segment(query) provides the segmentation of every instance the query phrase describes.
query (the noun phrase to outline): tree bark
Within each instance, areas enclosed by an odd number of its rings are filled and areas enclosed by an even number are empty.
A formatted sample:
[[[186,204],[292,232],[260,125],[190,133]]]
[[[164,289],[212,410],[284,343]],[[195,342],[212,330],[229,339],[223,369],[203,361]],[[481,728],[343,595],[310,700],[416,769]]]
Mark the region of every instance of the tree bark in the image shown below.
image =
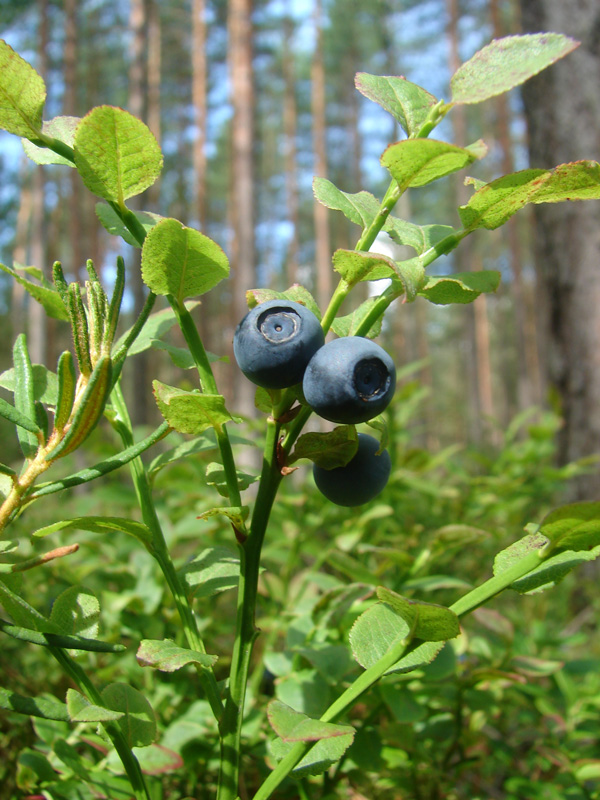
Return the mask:
[[[507,247],[512,280],[511,288],[517,343],[517,392],[518,408],[522,410],[542,400],[537,335],[535,323],[535,310],[522,271],[523,255],[519,233],[520,218],[516,217],[509,220],[502,230],[502,235]],[[513,115],[506,93],[495,98],[496,114],[495,128],[501,151],[502,173],[507,174],[515,171],[512,140],[510,129]],[[499,0],[490,0],[490,11],[494,39],[506,35],[500,16]]]
[[[315,0],[314,11],[315,47],[311,71],[312,88],[311,93],[311,105],[313,124],[314,174],[319,177],[327,177],[326,116],[326,87],[322,27],[322,0]],[[314,205],[316,292],[316,300],[323,311],[326,307],[332,293],[332,272],[328,212],[327,208],[315,200]]]
[[[147,33],[147,7],[144,0],[130,0],[129,25],[132,37],[130,53],[128,110],[136,117],[145,119],[147,111],[147,70],[146,51],[148,42]],[[148,353],[143,352],[136,355],[131,364],[133,385],[135,387],[136,401],[132,405],[133,424],[145,424],[149,417],[151,390]],[[134,300],[134,320],[142,310],[146,297],[146,289],[141,278],[141,251],[135,247],[131,253],[128,274],[129,284]],[[133,210],[140,209],[139,196],[128,201]]]
[[[47,274],[46,256],[45,175],[44,166],[36,166],[34,170],[32,208],[32,223],[30,253],[31,263]],[[28,321],[27,342],[32,363],[45,364],[48,357],[52,355],[51,337],[54,335],[42,305],[28,297]],[[48,72],[48,0],[38,0],[39,27],[38,31],[39,73],[45,78]]]
[[[481,295],[466,310],[467,337],[471,350],[467,359],[467,368],[469,388],[469,409],[468,420],[469,438],[476,443],[482,439],[484,428],[483,419],[490,419],[494,417],[493,394],[489,389],[491,382],[489,348],[489,326],[485,296]],[[450,71],[453,75],[460,65],[458,33],[459,11],[458,0],[447,0],[448,17],[449,59]],[[452,111],[453,139],[455,144],[464,147],[467,142],[467,122],[464,106],[459,105]],[[468,237],[455,254],[457,271],[469,270],[472,259],[472,243]],[[468,199],[468,193],[460,176],[455,179],[455,201],[457,205],[464,205]]]
[[[252,70],[253,62],[252,0],[230,0],[228,9],[229,61],[231,81],[231,101],[233,108],[231,139],[232,154],[231,159],[232,170],[230,211],[232,228],[231,263],[233,278],[232,317],[228,324],[227,339],[231,344],[235,324],[248,312],[244,293],[252,287],[255,277],[254,198],[253,147],[254,131],[253,106],[254,99]],[[238,369],[234,371],[234,391],[237,409],[242,413],[250,416],[255,413],[253,387]]]
[[[563,463],[600,453],[600,270],[600,247],[599,202],[589,201],[569,204],[535,205],[534,251],[544,283],[543,321],[545,364],[549,380],[561,399],[564,424],[559,437],[560,458]],[[581,41],[581,46],[567,57],[524,85],[523,92],[528,129],[531,166],[549,168],[561,163],[597,157],[600,150],[600,46],[600,7],[596,0],[579,0],[575,5],[558,0],[521,0],[522,23],[526,32],[561,31]],[[575,499],[598,497],[600,490],[600,475],[597,471],[578,480],[571,491]]]

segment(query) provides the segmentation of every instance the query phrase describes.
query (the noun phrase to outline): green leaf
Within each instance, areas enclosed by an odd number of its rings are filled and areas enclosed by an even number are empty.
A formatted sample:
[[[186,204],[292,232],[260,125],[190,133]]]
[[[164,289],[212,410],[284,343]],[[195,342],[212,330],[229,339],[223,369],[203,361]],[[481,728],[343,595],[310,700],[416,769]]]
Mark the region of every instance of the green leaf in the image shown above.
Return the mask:
[[[42,114],[46,96],[46,88],[43,80],[33,67],[29,64],[4,41],[0,39],[0,128],[18,136],[37,139],[42,126]]]
[[[371,297],[366,300],[351,313],[342,317],[339,317],[334,320],[331,326],[336,335],[342,337],[355,335],[358,328],[377,302],[378,297]],[[381,333],[382,317],[380,317],[371,327],[365,336],[368,338],[376,338]]]
[[[55,625],[30,605],[15,591],[13,591],[10,587],[16,584],[7,576],[0,577],[0,603],[16,624],[26,629],[41,632],[58,632]]]
[[[125,716],[117,722],[125,736],[129,747],[144,747],[155,741],[157,736],[157,728],[156,715],[149,702],[142,693],[123,683],[113,683],[106,687],[101,694],[105,707],[114,711],[123,712]]]
[[[425,270],[421,262],[420,258],[417,257],[395,263],[396,276],[392,280],[393,283],[399,281],[407,302],[414,301],[422,285],[425,278]]]
[[[187,588],[190,597],[209,597],[237,586],[239,579],[240,564],[239,555],[235,550],[220,546],[206,549],[202,551],[180,569],[179,573]]]
[[[46,756],[38,751],[28,748],[24,748],[19,754],[16,765],[16,781],[18,788],[29,793],[42,786],[51,786],[56,783],[57,773]]]
[[[494,575],[499,575],[514,566],[533,551],[540,551],[549,544],[549,540],[544,536],[538,533],[529,533],[497,554],[494,561],[493,570]]]
[[[146,237],[142,251],[142,277],[147,286],[157,295],[172,295],[180,304],[185,298],[206,293],[229,274],[229,263],[227,257],[219,245],[197,230],[185,226],[176,219],[164,219],[152,228]]]
[[[20,412],[12,405],[2,398],[0,398],[0,417],[4,418],[13,424],[35,435],[41,433],[41,430],[35,421],[31,420]]]
[[[150,546],[152,541],[151,532],[145,524],[125,518],[102,516],[87,516],[63,520],[36,530],[32,536],[41,538],[60,530],[85,530],[97,533],[107,533],[117,531],[132,535],[146,546]]]
[[[86,187],[95,195],[123,207],[126,199],[141,193],[155,182],[161,171],[163,160],[159,145],[148,127],[140,120],[122,109],[109,106],[101,106],[93,109],[83,118],[76,129],[74,145],[76,166]]]
[[[44,633],[21,627],[12,625],[0,619],[0,630],[15,639],[46,647],[59,647],[69,649],[93,652],[118,653],[123,651],[127,648],[119,643],[104,642],[97,639],[91,639],[75,635],[61,634],[50,632]]]
[[[49,700],[45,698],[26,697],[0,687],[0,708],[26,715],[48,719],[69,722],[69,716],[66,705],[56,700]]]
[[[60,633],[77,635],[89,638],[97,638],[99,630],[100,606],[98,600],[94,594],[80,586],[72,586],[61,593],[53,603],[50,619],[56,626]]]
[[[550,512],[543,520],[539,529],[539,534],[543,535],[549,539],[554,549],[578,551],[594,548],[600,544],[600,502],[582,502],[564,506]]]
[[[369,608],[358,617],[350,631],[350,643],[355,660],[366,669],[372,666],[387,653],[389,649],[410,635],[410,626],[387,605],[377,603]]]
[[[248,506],[228,506],[224,507],[216,507],[204,512],[198,516],[198,519],[209,519],[210,517],[220,515],[228,519],[235,528],[240,531],[245,530],[245,523],[249,516],[250,510]]]
[[[570,200],[600,199],[600,165],[594,161],[579,161],[559,165],[553,170],[529,169],[503,176],[485,185],[474,193],[467,204],[459,208],[459,213],[465,229],[472,230],[483,228],[492,230],[501,226],[513,215],[528,203],[560,202]]]
[[[496,271],[482,271],[457,273],[446,276],[427,276],[418,294],[433,303],[441,305],[454,304],[464,304],[472,302],[482,293],[491,293],[496,291],[499,285],[501,274]]]
[[[396,264],[391,258],[376,253],[339,249],[333,253],[333,267],[350,286],[362,281],[388,278],[396,274]]]
[[[59,320],[68,321],[69,317],[68,312],[59,294],[56,290],[39,285],[28,280],[19,275],[18,272],[0,263],[0,270],[9,274],[39,303],[43,306],[48,316]]]
[[[207,485],[214,486],[222,497],[229,497],[229,490],[225,473],[222,464],[213,462],[209,464],[206,469],[206,481]],[[247,489],[250,485],[258,480],[259,476],[246,473],[238,469],[236,472],[238,487],[240,491]]]
[[[112,710],[93,704],[81,693],[73,689],[69,688],[66,695],[66,702],[69,718],[71,722],[81,723],[92,722],[105,722],[118,720],[125,716],[124,712]]]
[[[174,312],[171,308],[166,308],[149,316],[141,332],[130,347],[128,351],[128,357],[144,351],[153,346],[153,342],[157,339],[161,339],[175,324],[177,319]],[[113,354],[117,353],[119,349],[123,346],[131,332],[129,328],[118,340],[113,347]],[[190,301],[185,304],[186,310],[191,311],[200,305],[200,301]]]
[[[296,711],[287,705],[278,700],[273,700],[268,704],[267,711],[268,719],[274,731],[284,742],[315,741],[349,735],[353,738],[355,730],[350,726],[324,722],[311,718],[304,714]]]
[[[544,560],[542,564],[530,572],[524,577],[514,582],[510,587],[521,594],[531,594],[541,592],[557,584],[573,569],[585,563],[593,561],[600,556],[600,545],[590,550],[582,550],[574,551],[568,550],[560,552]]]
[[[131,233],[120,217],[112,207],[106,203],[98,202],[95,207],[96,214],[103,227],[112,235],[119,236],[128,244],[137,248],[141,248],[139,241]],[[165,218],[160,215],[152,212],[143,211],[132,212],[142,227],[147,233],[159,222]]]
[[[455,229],[450,226],[435,224],[420,226],[410,223],[404,220],[389,216],[383,229],[397,244],[412,247],[420,255],[446,238],[455,234]]]
[[[13,349],[13,360],[15,372],[14,401],[16,410],[24,417],[32,421],[36,420],[35,400],[32,367],[27,346],[25,334],[20,334],[16,339]],[[29,430],[24,428],[19,424],[17,434],[23,455],[27,458],[33,458],[38,450],[39,443],[36,435]]]
[[[578,783],[584,783],[590,781],[596,781],[600,780],[600,759],[580,759],[571,768],[574,776]]]
[[[360,226],[363,230],[369,227],[377,215],[380,208],[380,202],[371,194],[365,191],[353,194],[346,193],[337,188],[332,182],[325,178],[315,177],[313,181],[313,192],[316,199],[323,205],[333,210],[339,210],[352,222]]]
[[[55,404],[55,413],[54,426],[57,431],[62,431],[69,420],[73,407],[76,391],[77,381],[72,354],[68,351],[64,351],[59,358],[57,368],[57,388]],[[35,381],[35,364],[34,366],[34,383]]]
[[[454,638],[460,634],[460,626],[458,616],[449,609],[442,606],[406,598],[384,587],[377,587],[377,598],[392,608],[409,626],[415,638],[433,642],[444,641]]]
[[[423,88],[401,77],[389,76],[378,76],[359,72],[355,78],[355,86],[364,96],[380,105],[393,116],[409,136],[418,134],[432,107],[437,103],[437,99]]]
[[[508,91],[521,84],[575,49],[580,43],[562,34],[552,33],[531,34],[511,36],[493,41],[479,51],[458,69],[450,80],[452,101],[456,104],[478,103]]]
[[[57,375],[49,370],[44,365],[32,364],[33,382],[33,393],[34,401],[38,401],[51,406],[55,406],[57,401],[58,383]],[[0,386],[14,393],[15,387],[16,374],[14,368],[12,368],[0,374]]]
[[[410,187],[420,187],[463,168],[483,155],[478,143],[473,149],[463,148],[441,141],[430,139],[410,139],[401,141],[388,147],[384,152],[381,158],[381,163],[391,174],[398,184],[401,192]]]
[[[112,362],[110,356],[101,356],[95,366],[82,395],[78,402],[68,428],[63,434],[58,444],[46,454],[46,460],[51,461],[71,453],[83,443],[95,428],[101,418],[111,387]]]
[[[51,120],[42,122],[42,133],[46,136],[60,141],[72,148],[74,144],[75,130],[80,121],[79,117],[65,116],[57,116]],[[26,155],[37,164],[44,165],[63,165],[74,167],[74,162],[46,147],[38,146],[27,139],[23,139],[22,142]]]
[[[293,778],[300,779],[314,775],[319,775],[340,760],[353,741],[353,733],[348,735],[321,740],[316,743],[290,773]],[[286,742],[278,738],[269,742],[269,750],[276,761],[281,761],[294,746],[293,742]]]
[[[310,432],[301,435],[297,441],[294,449],[289,458],[289,463],[293,463],[298,460],[304,458],[309,459],[324,469],[333,469],[347,464],[356,454],[358,443],[356,428],[352,425],[341,425],[328,432]]]
[[[153,384],[154,394],[159,410],[170,426],[181,433],[197,435],[210,428],[220,429],[227,421],[236,421],[229,413],[225,407],[224,396],[201,393],[196,391],[190,392],[176,388],[155,380]]]
[[[135,656],[141,667],[151,667],[164,672],[174,672],[191,663],[195,663],[207,668],[212,667],[216,662],[218,657],[180,647],[170,640],[151,640],[143,639]]]
[[[196,439],[184,441],[176,447],[162,453],[153,459],[148,466],[148,473],[152,475],[170,464],[187,457],[203,452],[215,449],[218,447],[213,431],[209,429],[206,432]]]

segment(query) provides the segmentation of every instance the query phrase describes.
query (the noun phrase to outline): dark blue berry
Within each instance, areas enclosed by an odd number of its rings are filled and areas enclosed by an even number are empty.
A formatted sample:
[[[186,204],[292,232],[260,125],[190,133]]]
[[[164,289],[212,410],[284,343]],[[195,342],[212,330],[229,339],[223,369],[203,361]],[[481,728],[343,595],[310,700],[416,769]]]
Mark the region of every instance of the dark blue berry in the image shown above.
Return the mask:
[[[373,436],[358,433],[358,451],[347,465],[329,470],[313,464],[313,473],[316,485],[323,495],[332,502],[338,505],[349,507],[361,505],[375,498],[386,486],[391,470],[391,460],[387,450],[383,450],[380,455],[376,455],[379,448],[379,443]]]
[[[251,310],[238,325],[233,340],[234,356],[244,375],[255,384],[270,389],[280,389],[292,386],[301,381],[306,367],[312,356],[324,343],[324,336],[319,320],[310,310],[297,302],[282,300],[271,300],[260,304]]]
[[[388,405],[395,391],[396,374],[393,361],[383,348],[371,340],[361,337],[344,337],[327,343],[315,353],[304,373],[303,391],[307,404],[320,416],[335,423],[355,424],[369,420],[382,412]]]

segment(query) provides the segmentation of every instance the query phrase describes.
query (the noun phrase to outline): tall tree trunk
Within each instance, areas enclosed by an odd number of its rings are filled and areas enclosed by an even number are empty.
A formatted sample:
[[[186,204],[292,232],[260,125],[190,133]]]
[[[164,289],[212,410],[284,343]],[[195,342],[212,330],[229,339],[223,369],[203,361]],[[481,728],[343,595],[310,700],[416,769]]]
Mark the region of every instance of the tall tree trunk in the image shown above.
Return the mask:
[[[292,227],[291,236],[286,258],[286,277],[288,285],[297,282],[299,250],[299,205],[297,171],[297,149],[296,145],[297,127],[297,108],[294,61],[294,56],[292,46],[293,18],[289,15],[283,22],[284,35],[283,75],[284,79],[283,123],[284,129],[284,149],[286,198],[288,219]]]
[[[232,194],[230,209],[232,228],[231,259],[233,276],[232,321],[238,322],[246,313],[245,292],[252,287],[255,277],[253,139],[254,130],[253,107],[253,84],[252,65],[253,59],[252,0],[230,0],[228,9],[229,59],[233,113],[231,136]],[[234,371],[234,389],[237,407],[242,414],[254,415],[254,390],[238,369]],[[232,340],[233,329],[227,339]]]
[[[484,352],[489,346],[489,332],[485,301],[480,297],[466,310],[468,340],[472,350],[467,360],[470,395],[468,426],[471,440],[478,441],[482,438],[483,430],[482,418],[493,418],[494,412],[492,394],[487,388],[491,383],[491,374],[482,374],[481,370],[489,369],[489,352]],[[448,15],[449,19],[448,32],[450,51],[449,64],[452,75],[460,65],[458,36],[459,6],[458,0],[447,0]],[[467,142],[467,123],[464,107],[459,105],[452,111],[453,137],[455,145],[465,146]],[[469,270],[472,258],[472,246],[468,237],[455,255],[458,270]],[[458,206],[465,204],[469,198],[462,179],[458,178],[455,181],[455,200]],[[484,307],[476,310],[476,303]]]
[[[600,452],[600,272],[600,243],[599,206],[597,202],[535,205],[535,255],[544,281],[546,298],[545,339],[546,367],[550,381],[561,397],[564,423],[560,436],[560,458],[566,462]],[[581,46],[567,57],[524,85],[523,94],[529,133],[529,150],[532,167],[550,168],[560,163],[597,157],[600,149],[600,50],[597,43],[600,30],[600,7],[597,0],[579,0],[576,9],[561,0],[521,0],[522,23],[526,31],[560,31],[580,40]],[[600,493],[600,471],[579,479],[573,490],[574,497],[591,499]]]
[[[313,126],[314,171],[317,177],[327,177],[326,118],[326,89],[322,25],[322,0],[315,0],[314,11],[315,47],[311,71],[312,86],[311,103]],[[328,215],[328,208],[314,200],[316,294],[317,302],[323,311],[327,305],[332,293],[332,278],[331,255]]]
[[[63,103],[63,113],[68,116],[77,116],[77,0],[64,0],[65,28],[65,43],[63,60],[65,88]],[[81,198],[82,190],[80,174],[75,170],[69,170],[69,176],[70,194],[69,199],[70,225],[71,261],[70,265],[63,265],[67,271],[77,276],[84,266],[86,257],[83,246],[82,231]]]
[[[504,237],[508,246],[508,254],[512,278],[511,294],[513,302],[517,341],[517,382],[518,408],[523,409],[541,401],[541,381],[534,308],[523,278],[522,266],[523,256],[519,235],[520,218],[511,218],[503,229]],[[496,130],[502,153],[502,170],[505,175],[515,171],[510,128],[512,112],[505,93],[496,98]],[[506,33],[500,15],[499,0],[490,0],[490,11],[494,38],[500,38]]]
[[[195,194],[196,204],[196,212],[200,229],[204,230],[206,223],[206,136],[207,114],[207,65],[206,50],[207,30],[205,0],[192,0],[192,100],[195,114],[196,132],[193,148],[193,159],[196,190]]]
[[[147,32],[147,8],[145,0],[130,0],[129,26],[132,38],[131,39],[129,78],[129,93],[128,104],[130,113],[142,120],[147,116],[147,67],[146,52],[148,43]],[[141,352],[132,359],[132,380],[136,395],[136,401],[132,405],[132,415],[134,424],[144,424],[148,421],[150,405],[151,390],[147,352]],[[134,320],[142,310],[146,297],[146,290],[141,277],[141,252],[135,247],[130,253],[129,261],[128,282],[133,295],[134,305]],[[139,209],[139,197],[130,199],[129,204],[134,210]]]
[[[47,272],[46,261],[45,179],[44,167],[38,165],[34,170],[33,189],[31,242],[30,253],[31,262],[45,273]],[[28,312],[28,346],[32,362],[45,364],[47,357],[51,355],[52,349],[49,342],[50,326],[43,307],[29,297]],[[42,77],[46,77],[48,70],[47,52],[48,48],[48,0],[38,0],[39,27],[38,34],[39,72]]]

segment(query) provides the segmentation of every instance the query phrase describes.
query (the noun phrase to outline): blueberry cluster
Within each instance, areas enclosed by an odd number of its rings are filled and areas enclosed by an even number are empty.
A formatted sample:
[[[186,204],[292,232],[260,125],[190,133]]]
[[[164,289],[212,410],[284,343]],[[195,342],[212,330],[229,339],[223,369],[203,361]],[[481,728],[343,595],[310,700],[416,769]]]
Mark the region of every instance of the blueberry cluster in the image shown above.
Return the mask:
[[[325,343],[322,328],[316,316],[301,304],[290,301],[271,300],[258,305],[247,314],[237,327],[233,341],[234,356],[244,375],[255,384],[270,389],[283,389],[300,383],[307,403],[315,413],[327,420],[342,424],[358,424],[372,419],[387,407],[395,391],[396,375],[393,362],[385,350],[371,340],[357,336],[344,337]],[[378,454],[379,444],[375,438],[364,434],[358,434],[358,449],[351,461],[344,466],[328,470],[314,465],[313,470],[316,485],[326,497],[336,504],[346,506],[361,505],[379,494],[387,483],[391,468],[388,451]]]

